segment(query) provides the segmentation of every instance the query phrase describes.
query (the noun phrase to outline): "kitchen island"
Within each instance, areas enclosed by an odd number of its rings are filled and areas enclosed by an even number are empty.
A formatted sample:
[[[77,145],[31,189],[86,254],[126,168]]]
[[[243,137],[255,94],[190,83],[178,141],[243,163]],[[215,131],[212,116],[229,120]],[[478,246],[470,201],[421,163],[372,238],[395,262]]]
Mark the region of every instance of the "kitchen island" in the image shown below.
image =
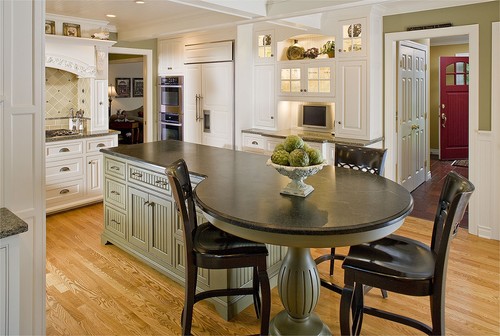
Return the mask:
[[[242,179],[254,183],[251,173],[253,168],[264,166],[267,157],[256,154],[235,151],[171,140],[101,149],[104,156],[104,229],[101,240],[103,244],[111,243],[133,255],[179,283],[184,284],[184,245],[182,229],[164,169],[178,159],[184,158],[188,165],[193,186],[212,176],[228,176],[237,172],[242,175]],[[201,289],[224,288],[229,283],[240,286],[252,286],[252,269],[216,270],[200,269],[198,276],[198,285]],[[223,318],[228,319],[252,304],[252,298],[248,296],[240,297],[221,297],[210,299],[217,311]],[[287,249],[281,246],[267,245],[269,250],[268,269],[271,286],[275,286],[277,282],[277,274]],[[252,162],[253,166],[247,166],[244,171],[234,166],[239,162]],[[207,221],[199,210],[198,222]],[[269,174],[279,174],[267,167]]]

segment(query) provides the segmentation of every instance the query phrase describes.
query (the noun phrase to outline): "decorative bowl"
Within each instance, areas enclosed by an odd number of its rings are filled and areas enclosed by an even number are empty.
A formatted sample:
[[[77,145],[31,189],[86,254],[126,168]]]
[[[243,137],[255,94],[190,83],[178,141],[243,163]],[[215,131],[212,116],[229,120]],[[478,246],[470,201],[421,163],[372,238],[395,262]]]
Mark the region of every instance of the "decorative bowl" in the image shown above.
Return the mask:
[[[314,189],[313,187],[304,183],[304,180],[308,177],[313,175],[320,171],[327,164],[326,162],[316,165],[301,167],[286,166],[275,164],[269,158],[266,164],[274,168],[282,175],[289,177],[291,181],[288,185],[281,190],[280,193],[290,195],[305,197],[311,193]]]

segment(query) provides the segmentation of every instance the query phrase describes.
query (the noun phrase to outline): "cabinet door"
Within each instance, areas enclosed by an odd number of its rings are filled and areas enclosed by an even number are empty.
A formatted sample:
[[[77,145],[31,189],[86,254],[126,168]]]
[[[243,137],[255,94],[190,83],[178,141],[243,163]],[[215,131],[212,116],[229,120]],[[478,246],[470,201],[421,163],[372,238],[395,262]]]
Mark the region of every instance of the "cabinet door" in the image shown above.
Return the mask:
[[[255,85],[254,89],[255,99],[254,107],[255,125],[257,127],[266,127],[275,128],[275,121],[276,106],[275,99],[275,65],[257,65],[254,70],[254,81]]]
[[[96,131],[107,130],[109,126],[108,125],[109,116],[108,111],[108,80],[95,80],[94,84],[94,88],[93,97],[94,98],[91,113],[90,127],[90,131]]]
[[[280,65],[279,72],[279,91],[280,95],[285,96],[291,96],[300,94],[303,92],[302,83],[302,67],[300,63],[293,64],[288,63]]]
[[[199,98],[202,92],[201,83],[201,64],[192,64],[186,66],[185,70],[184,87],[184,141],[201,144],[201,122],[198,120],[200,112],[200,106],[201,102]]]
[[[183,43],[181,39],[175,39],[171,40],[162,40],[158,42],[158,75],[165,75],[182,74],[184,65],[184,47]]]
[[[335,92],[334,87],[334,77],[335,61],[328,61],[322,62],[316,61],[312,61],[305,66],[304,77],[305,84],[303,84],[304,92],[308,96],[326,96],[333,97]]]
[[[86,190],[87,196],[101,196],[103,191],[103,154],[94,154],[96,155],[87,156],[86,162],[87,166],[86,175]]]
[[[356,19],[352,19],[339,21],[338,33],[337,36],[341,37],[337,39],[336,44],[337,51],[336,56],[340,58],[350,57],[365,56],[367,55],[366,47],[367,45],[368,31],[368,27],[366,18],[358,18]]]
[[[153,195],[149,195],[149,201],[148,208],[150,209],[149,218],[149,252],[154,255],[159,257],[163,262],[167,262],[171,267],[173,264],[172,250],[173,236],[173,229],[172,225],[175,221],[174,216],[178,215],[173,209],[173,201],[160,198]]]
[[[338,90],[335,117],[335,135],[338,137],[355,137],[361,139],[367,138],[368,134],[367,119],[367,88],[366,61],[339,61],[337,77],[337,86]]]
[[[266,30],[264,31],[259,31],[255,32],[254,36],[255,48],[256,52],[255,61],[257,63],[265,63],[274,62],[275,58],[275,46],[276,44],[274,40],[274,30]]]
[[[145,251],[148,251],[148,225],[147,223],[150,209],[149,208],[149,195],[145,192],[129,187],[128,192],[129,197],[128,208],[128,212],[129,216],[128,221],[128,241],[135,246]]]

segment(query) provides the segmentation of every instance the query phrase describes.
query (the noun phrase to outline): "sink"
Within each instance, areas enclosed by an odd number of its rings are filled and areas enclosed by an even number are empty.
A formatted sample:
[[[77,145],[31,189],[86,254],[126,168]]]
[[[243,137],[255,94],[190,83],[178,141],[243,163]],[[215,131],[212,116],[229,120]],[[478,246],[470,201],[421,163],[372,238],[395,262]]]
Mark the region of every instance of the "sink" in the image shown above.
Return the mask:
[[[77,131],[70,130],[66,129],[57,129],[55,130],[47,130],[45,131],[46,135],[46,138],[50,138],[60,136],[64,136],[79,135],[81,134]]]

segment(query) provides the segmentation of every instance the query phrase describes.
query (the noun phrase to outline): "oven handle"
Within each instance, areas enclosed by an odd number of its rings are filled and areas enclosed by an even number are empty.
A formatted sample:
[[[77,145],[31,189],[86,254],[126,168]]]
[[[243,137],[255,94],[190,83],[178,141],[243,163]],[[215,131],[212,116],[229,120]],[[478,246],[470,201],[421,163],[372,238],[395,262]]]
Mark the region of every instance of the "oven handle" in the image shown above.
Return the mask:
[[[160,84],[158,85],[162,88],[182,88],[182,85],[170,85]]]
[[[182,127],[182,123],[173,123],[159,122],[164,125],[171,126]]]

